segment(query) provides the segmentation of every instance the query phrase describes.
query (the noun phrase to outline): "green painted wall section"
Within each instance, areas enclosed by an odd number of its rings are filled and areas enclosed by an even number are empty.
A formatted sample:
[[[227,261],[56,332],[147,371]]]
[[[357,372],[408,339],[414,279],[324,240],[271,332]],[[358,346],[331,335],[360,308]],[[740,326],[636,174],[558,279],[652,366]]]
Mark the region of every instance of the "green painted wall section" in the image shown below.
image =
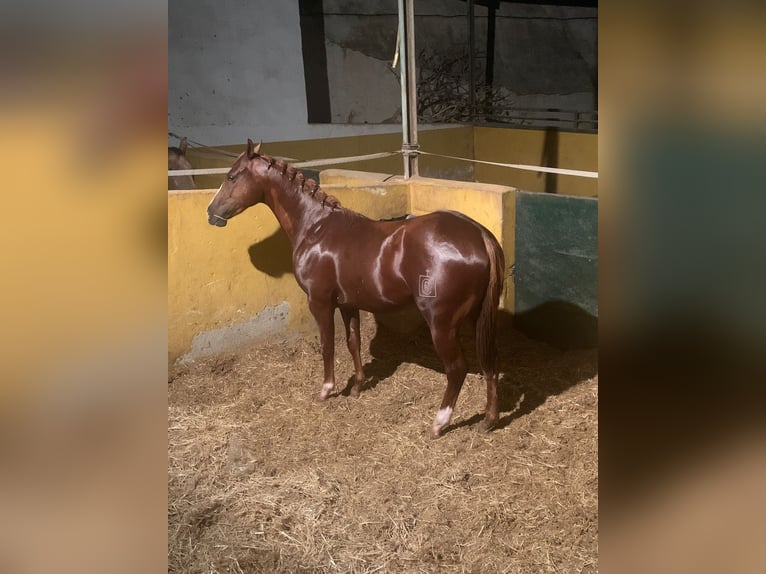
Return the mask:
[[[515,285],[515,308],[518,326],[532,335],[565,346],[590,346],[595,344],[598,309],[598,200],[536,193],[518,192],[516,196],[516,257],[513,278]]]

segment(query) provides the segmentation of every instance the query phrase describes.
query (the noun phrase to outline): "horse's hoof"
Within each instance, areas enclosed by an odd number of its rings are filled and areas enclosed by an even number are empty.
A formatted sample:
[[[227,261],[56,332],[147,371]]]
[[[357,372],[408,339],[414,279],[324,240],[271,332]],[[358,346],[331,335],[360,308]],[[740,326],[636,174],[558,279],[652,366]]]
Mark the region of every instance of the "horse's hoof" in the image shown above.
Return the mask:
[[[441,428],[432,427],[430,435],[431,440],[435,440],[441,437]]]
[[[493,430],[497,423],[497,421],[484,419],[479,423],[478,428],[479,433],[488,433]]]
[[[360,395],[360,390],[358,387],[354,386],[352,387],[351,388],[349,394],[353,397],[359,397]]]
[[[327,384],[324,384],[320,393],[319,398],[320,401],[325,401],[330,395],[334,387],[334,385],[329,383],[325,383]]]

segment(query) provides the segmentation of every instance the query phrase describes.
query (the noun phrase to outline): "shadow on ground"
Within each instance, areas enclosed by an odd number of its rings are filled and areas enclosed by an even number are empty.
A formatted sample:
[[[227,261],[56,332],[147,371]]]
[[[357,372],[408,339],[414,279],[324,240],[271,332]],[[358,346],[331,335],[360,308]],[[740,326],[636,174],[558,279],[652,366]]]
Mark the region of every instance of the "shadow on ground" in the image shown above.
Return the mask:
[[[533,339],[515,328],[513,315],[500,310],[497,331],[498,363],[500,374],[498,386],[500,417],[496,428],[503,428],[542,405],[548,397],[560,394],[571,387],[596,375],[598,367],[597,348],[568,348]],[[376,332],[369,344],[371,360],[363,366],[366,379],[361,392],[374,388],[394,374],[402,363],[413,363],[444,374],[443,366],[434,349],[426,323],[420,318],[416,309],[412,308],[393,314],[375,316]],[[460,332],[461,345],[467,361],[469,373],[481,373],[476,355],[474,333],[467,327]],[[481,412],[447,427],[446,432],[461,427],[479,423],[485,415]],[[349,395],[352,378],[340,394]]]

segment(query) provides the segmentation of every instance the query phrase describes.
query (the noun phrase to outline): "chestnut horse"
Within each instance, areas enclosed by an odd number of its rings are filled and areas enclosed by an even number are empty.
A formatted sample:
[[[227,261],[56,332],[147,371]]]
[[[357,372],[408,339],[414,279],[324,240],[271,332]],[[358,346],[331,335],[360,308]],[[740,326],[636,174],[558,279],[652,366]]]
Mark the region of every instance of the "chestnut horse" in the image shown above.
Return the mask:
[[[168,170],[185,170],[192,169],[192,164],[186,159],[187,143],[187,139],[185,136],[180,142],[178,147],[168,147]],[[195,183],[192,175],[181,175],[179,176],[168,176],[168,190],[174,190],[195,189]]]
[[[291,165],[259,153],[261,148],[248,139],[247,148],[234,162],[224,181],[207,208],[208,222],[223,228],[229,219],[261,201],[272,210],[292,244],[295,279],[308,296],[308,306],[319,327],[325,376],[319,399],[326,399],[335,386],[334,359],[334,312],[339,307],[345,325],[347,344],[354,363],[355,375],[350,394],[357,396],[364,379],[360,354],[359,309],[375,313],[394,310],[414,302],[427,322],[436,352],[443,362],[447,378],[447,387],[431,429],[432,438],[438,438],[449,422],[466,375],[466,364],[458,339],[459,328],[467,318],[476,324],[477,353],[487,386],[486,416],[478,428],[489,431],[498,421],[496,326],[496,315],[504,278],[504,255],[498,242],[488,230],[468,217],[457,212],[439,211],[407,220],[375,221],[341,206],[338,200],[322,191],[314,180],[306,178]]]

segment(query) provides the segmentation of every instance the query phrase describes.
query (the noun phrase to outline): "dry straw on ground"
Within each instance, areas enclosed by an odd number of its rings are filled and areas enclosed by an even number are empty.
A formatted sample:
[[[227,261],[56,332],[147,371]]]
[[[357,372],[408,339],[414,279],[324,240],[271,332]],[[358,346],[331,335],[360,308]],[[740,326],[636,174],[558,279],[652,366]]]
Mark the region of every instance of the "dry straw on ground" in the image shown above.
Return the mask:
[[[427,434],[445,387],[445,379],[426,333],[396,336],[363,315],[363,359],[369,383],[358,399],[340,394],[323,403],[317,402],[322,370],[316,336],[260,345],[240,354],[203,360],[174,370],[169,381],[169,563],[171,572],[361,572],[592,573],[597,571],[597,387],[595,350],[563,351],[529,339],[501,323],[501,427],[486,435],[475,430],[484,409],[485,389],[472,352],[467,352],[471,368],[447,434],[434,442]],[[336,370],[341,391],[353,369],[339,332],[336,345]],[[468,351],[474,342],[468,336],[463,347]]]

